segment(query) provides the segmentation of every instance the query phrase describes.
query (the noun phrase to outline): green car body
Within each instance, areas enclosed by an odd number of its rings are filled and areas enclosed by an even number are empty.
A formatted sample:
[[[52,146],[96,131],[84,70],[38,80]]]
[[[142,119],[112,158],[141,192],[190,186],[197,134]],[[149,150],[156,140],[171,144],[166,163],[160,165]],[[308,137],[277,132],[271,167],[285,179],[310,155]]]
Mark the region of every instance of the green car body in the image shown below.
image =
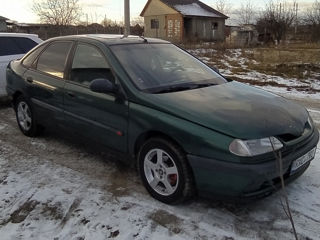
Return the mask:
[[[161,40],[133,38],[107,38],[91,35],[92,36],[65,37],[49,40],[40,46],[56,41],[78,42],[87,43],[96,47],[108,60],[118,80],[117,93],[101,93],[92,91],[88,88],[67,79],[68,73],[64,72],[64,79],[55,77],[24,65],[23,60],[11,62],[7,69],[7,91],[14,101],[22,95],[31,102],[39,124],[46,126],[52,124],[61,125],[102,143],[115,150],[130,156],[128,160],[135,161],[141,147],[149,138],[158,137],[170,140],[182,149],[192,172],[193,179],[198,193],[203,196],[215,196],[233,198],[264,196],[272,192],[279,182],[279,174],[276,167],[274,153],[270,152],[250,157],[239,156],[230,152],[230,144],[236,139],[260,139],[274,136],[280,138],[283,145],[282,151],[284,178],[289,181],[302,174],[309,165],[310,161],[293,173],[291,171],[292,162],[315,148],[319,140],[318,130],[313,126],[306,109],[286,99],[268,92],[234,81],[212,86],[181,91],[168,92],[157,94],[141,91],[134,83],[112,50],[112,45],[157,44],[170,44]],[[69,59],[65,66],[71,65]],[[287,139],[288,135],[297,137]]]

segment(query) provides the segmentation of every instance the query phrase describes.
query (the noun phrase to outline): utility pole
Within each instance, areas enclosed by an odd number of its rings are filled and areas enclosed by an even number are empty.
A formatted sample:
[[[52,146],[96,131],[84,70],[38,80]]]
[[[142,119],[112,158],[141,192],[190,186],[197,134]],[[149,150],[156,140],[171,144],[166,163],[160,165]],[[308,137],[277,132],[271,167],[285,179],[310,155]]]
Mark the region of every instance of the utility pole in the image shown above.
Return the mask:
[[[130,5],[129,0],[124,0],[124,15],[125,29],[124,34],[125,36],[129,36],[130,34]]]
[[[295,38],[297,34],[298,20],[298,3],[295,3]]]

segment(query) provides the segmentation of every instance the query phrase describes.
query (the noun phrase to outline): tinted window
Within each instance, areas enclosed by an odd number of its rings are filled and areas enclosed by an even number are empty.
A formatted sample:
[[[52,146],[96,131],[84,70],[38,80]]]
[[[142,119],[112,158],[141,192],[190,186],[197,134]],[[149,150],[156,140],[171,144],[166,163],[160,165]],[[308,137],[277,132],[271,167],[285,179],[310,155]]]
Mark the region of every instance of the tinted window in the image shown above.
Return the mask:
[[[72,43],[70,42],[56,42],[52,44],[40,55],[40,56],[38,60],[37,67],[37,69],[41,71],[57,77],[63,78],[63,75],[66,62],[67,56],[72,45]]]
[[[37,43],[32,40],[28,38],[22,38],[18,37],[20,38],[15,38],[13,39],[16,44],[17,44],[20,49],[22,49],[23,53],[26,53],[39,44],[37,44]]]
[[[83,44],[79,44],[76,49],[70,75],[70,80],[89,86],[92,80],[100,78],[110,79],[108,80],[114,81],[114,78],[110,68],[106,60],[99,50],[92,46]]]
[[[12,55],[23,54],[27,53],[30,50],[37,45],[37,43],[28,38],[20,37],[0,37],[0,56]]]
[[[33,51],[23,60],[23,64],[26,66],[31,67],[35,60],[41,52],[46,46],[47,45],[43,45],[37,48],[37,49]]]

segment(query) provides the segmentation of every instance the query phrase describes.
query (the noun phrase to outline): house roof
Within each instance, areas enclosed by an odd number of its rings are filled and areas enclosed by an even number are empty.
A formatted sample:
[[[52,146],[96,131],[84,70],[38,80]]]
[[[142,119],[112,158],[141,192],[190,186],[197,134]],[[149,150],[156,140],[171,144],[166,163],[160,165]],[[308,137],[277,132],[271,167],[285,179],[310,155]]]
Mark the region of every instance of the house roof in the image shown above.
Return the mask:
[[[3,21],[9,20],[9,19],[2,16],[0,16],[0,20],[5,20]]]
[[[209,6],[198,0],[159,0],[162,2],[173,9],[181,13],[182,15],[187,16],[197,16],[206,17],[223,18],[227,19],[228,17],[225,15]],[[141,14],[141,16],[143,15],[147,8],[149,4],[152,0],[148,0],[148,1]]]

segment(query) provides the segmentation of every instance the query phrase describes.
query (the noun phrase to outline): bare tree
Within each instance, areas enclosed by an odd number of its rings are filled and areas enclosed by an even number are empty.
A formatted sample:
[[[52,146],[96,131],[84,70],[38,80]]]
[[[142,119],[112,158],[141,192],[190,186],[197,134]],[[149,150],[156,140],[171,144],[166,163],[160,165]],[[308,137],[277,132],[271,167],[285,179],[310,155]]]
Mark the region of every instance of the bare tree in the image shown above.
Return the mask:
[[[316,0],[315,0],[311,8],[309,10],[308,8],[307,14],[305,20],[306,24],[311,25],[312,29],[312,37],[311,35],[312,40],[320,40],[320,1]]]
[[[308,24],[315,25],[320,25],[320,1],[316,0],[315,0],[312,6],[307,12],[306,21]]]
[[[231,11],[232,6],[231,5],[227,0],[216,0],[215,2],[215,6],[214,8],[218,11],[226,15],[228,15]]]
[[[78,0],[38,0],[33,2],[32,11],[37,14],[40,19],[42,23],[52,24],[58,26],[66,26],[78,23],[81,15],[81,8]]]
[[[267,5],[265,10],[262,14],[258,20],[257,24],[259,32],[264,32],[265,34],[269,33],[273,36],[271,37],[278,42],[286,38],[287,31],[292,25],[296,19],[297,15],[297,4],[295,0],[290,3],[283,1],[279,1],[275,2],[271,0]]]
[[[134,18],[131,20],[131,25],[133,26],[137,25],[142,26],[144,26],[144,18],[139,16]]]
[[[111,20],[112,19],[109,19],[105,17],[103,21],[102,19],[101,25],[106,28],[107,27],[112,26],[116,26],[116,22]]]
[[[246,2],[241,4],[241,7],[238,13],[240,22],[242,24],[252,24],[255,22],[256,18],[256,12],[252,3],[251,0],[246,0]]]

